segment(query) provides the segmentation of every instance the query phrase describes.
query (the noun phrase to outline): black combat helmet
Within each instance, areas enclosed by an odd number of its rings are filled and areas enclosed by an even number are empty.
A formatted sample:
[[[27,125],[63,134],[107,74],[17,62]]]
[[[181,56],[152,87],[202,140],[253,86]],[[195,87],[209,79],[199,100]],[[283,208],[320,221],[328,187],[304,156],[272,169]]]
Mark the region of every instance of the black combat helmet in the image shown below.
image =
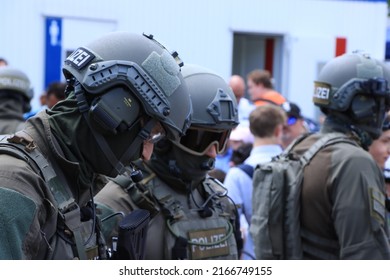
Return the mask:
[[[66,59],[63,71],[70,88],[74,89],[80,111],[84,114],[102,149],[111,163],[120,174],[125,169],[122,163],[127,164],[138,157],[144,140],[148,139],[152,129],[158,122],[163,126],[165,134],[169,139],[176,140],[185,133],[190,124],[191,108],[191,103],[187,88],[182,76],[180,68],[182,64],[176,52],[171,53],[162,45],[155,40],[152,35],[143,35],[124,32],[112,32],[76,50]],[[105,143],[116,135],[131,132],[137,137],[127,140],[128,148],[124,151]],[[113,148],[118,151],[112,153]]]
[[[238,124],[238,114],[237,103],[234,94],[231,89],[222,77],[207,69],[200,66],[185,64],[182,69],[184,79],[188,86],[193,107],[193,113],[190,127],[187,131],[186,135],[181,137],[179,141],[171,141],[169,147],[172,147],[172,158],[169,159],[169,164],[170,172],[181,178],[185,178],[189,181],[203,179],[208,171],[214,168],[215,162],[215,158],[210,157],[207,153],[212,145],[216,145],[216,153],[222,153],[225,148],[231,132]],[[163,156],[167,145],[164,148],[159,142],[155,149],[157,156]]]
[[[169,53],[167,49],[155,40],[152,35],[142,35],[123,32],[112,32],[75,51],[66,59],[63,70],[66,77],[72,76],[79,82],[86,93],[98,98],[103,94],[109,94],[119,87],[124,87],[137,98],[146,114],[159,120],[167,131],[168,138],[175,139],[184,134],[190,122],[191,105],[186,87],[180,71],[181,62],[176,52]],[[121,122],[131,126],[131,122],[127,124],[128,112],[131,111],[129,106],[119,108],[102,108],[107,118],[101,121],[114,130],[120,127]],[[114,94],[113,98],[106,98],[105,102],[109,102],[114,106],[123,102],[122,95],[117,101]]]
[[[374,139],[378,138],[381,133],[382,124],[386,113],[389,109],[390,101],[390,90],[389,86],[390,78],[390,68],[384,63],[361,51],[357,51],[350,54],[345,54],[335,58],[326,64],[321,71],[318,78],[315,82],[315,86],[313,98],[314,104],[321,108],[322,112],[327,115],[331,114],[341,116],[351,125],[356,127],[366,132]]]

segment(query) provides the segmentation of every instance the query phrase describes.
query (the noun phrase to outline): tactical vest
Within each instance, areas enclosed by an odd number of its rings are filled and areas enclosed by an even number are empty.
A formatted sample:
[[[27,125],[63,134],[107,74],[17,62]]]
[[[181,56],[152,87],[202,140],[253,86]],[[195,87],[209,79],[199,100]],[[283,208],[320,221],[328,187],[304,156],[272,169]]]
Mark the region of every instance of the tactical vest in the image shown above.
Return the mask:
[[[225,190],[218,181],[212,178],[206,178],[202,183],[202,187],[207,195],[206,201],[198,209],[190,209],[188,206],[188,197],[186,194],[177,192],[155,176],[156,174],[148,170],[150,175],[137,184],[127,177],[123,176],[119,176],[113,180],[124,189],[129,195],[132,201],[136,207],[148,210],[151,214],[152,219],[149,225],[148,234],[154,234],[163,235],[164,244],[162,248],[164,259],[238,259],[237,245],[235,236],[237,215],[234,206],[225,195]],[[162,214],[165,224],[162,229],[158,227],[160,223],[153,223],[153,219],[157,219]]]
[[[64,181],[60,180],[54,170],[39,150],[32,139],[26,134],[22,132],[18,132],[10,136],[2,136],[0,143],[0,153],[9,155],[27,162],[33,170],[43,178],[53,197],[49,199],[56,209],[56,213],[50,216],[41,229],[43,238],[36,256],[37,259],[67,259],[71,258],[78,259],[82,259],[105,258],[104,243],[100,235],[92,236],[89,230],[92,226],[97,228],[96,224],[91,222],[83,226],[80,219],[81,218],[80,207],[75,201],[69,187]],[[95,238],[99,239],[99,246],[96,245],[92,246],[87,244],[94,244]]]

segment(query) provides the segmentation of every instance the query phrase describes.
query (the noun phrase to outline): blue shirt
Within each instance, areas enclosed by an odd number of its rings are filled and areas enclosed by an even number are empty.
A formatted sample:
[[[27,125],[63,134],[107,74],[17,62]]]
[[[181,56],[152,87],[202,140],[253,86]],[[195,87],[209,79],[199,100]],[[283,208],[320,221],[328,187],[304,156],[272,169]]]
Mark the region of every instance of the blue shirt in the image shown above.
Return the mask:
[[[226,152],[223,154],[218,154],[215,161],[215,169],[219,169],[225,172],[226,173],[229,171],[230,167],[230,161],[233,151],[231,148],[227,148]]]

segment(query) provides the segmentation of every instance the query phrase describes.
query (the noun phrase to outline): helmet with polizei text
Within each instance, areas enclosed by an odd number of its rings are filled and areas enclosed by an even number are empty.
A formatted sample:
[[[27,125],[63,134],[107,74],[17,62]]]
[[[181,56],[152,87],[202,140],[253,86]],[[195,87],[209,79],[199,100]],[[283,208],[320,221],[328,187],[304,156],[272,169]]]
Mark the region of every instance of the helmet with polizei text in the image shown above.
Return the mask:
[[[375,139],[380,135],[382,124],[385,116],[385,112],[388,111],[390,103],[390,90],[389,86],[390,78],[390,69],[385,63],[373,58],[367,53],[360,51],[355,52],[337,57],[325,64],[321,71],[315,84],[313,99],[314,104],[320,108],[322,112],[328,115],[338,115],[344,117],[353,125],[369,133]]]
[[[67,94],[72,98],[76,98],[79,110],[85,118],[99,145],[114,169],[119,173],[123,173],[127,165],[141,156],[144,141],[156,143],[165,134],[167,138],[175,141],[184,135],[190,124],[192,107],[187,86],[181,73],[182,62],[176,52],[170,52],[151,35],[131,33],[119,31],[106,34],[88,44],[75,50],[65,61],[63,69],[68,85]],[[98,170],[103,175],[116,176],[115,171]]]
[[[30,102],[33,97],[33,92],[30,81],[27,75],[22,71],[13,67],[8,66],[0,67],[0,91],[3,91],[21,96],[23,104],[23,112],[27,112],[31,110]]]
[[[103,36],[84,47],[80,47],[66,59],[63,69],[66,78],[74,77],[92,100],[89,106],[99,123],[108,130],[115,132],[128,129],[134,121],[134,114],[129,113],[131,107],[127,103],[140,104],[142,110],[149,116],[161,122],[167,133],[168,138],[176,139],[183,135],[190,124],[191,106],[189,95],[180,70],[182,63],[176,51],[171,53],[161,44],[154,39],[153,35],[143,35],[124,32],[114,32]],[[135,98],[128,99],[125,93],[118,93],[118,88],[122,88]]]

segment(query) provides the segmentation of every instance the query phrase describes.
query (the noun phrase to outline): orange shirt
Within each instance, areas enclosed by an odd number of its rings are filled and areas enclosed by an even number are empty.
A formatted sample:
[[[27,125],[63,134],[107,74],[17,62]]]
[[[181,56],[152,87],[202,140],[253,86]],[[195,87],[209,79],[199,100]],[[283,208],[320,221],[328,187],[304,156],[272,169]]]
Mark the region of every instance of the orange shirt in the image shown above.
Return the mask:
[[[273,104],[282,105],[286,100],[281,94],[273,90],[272,90],[263,94],[263,95],[261,98],[261,99],[254,100],[254,104],[257,106],[260,106],[271,103]],[[271,101],[269,102],[265,101],[267,100]]]

